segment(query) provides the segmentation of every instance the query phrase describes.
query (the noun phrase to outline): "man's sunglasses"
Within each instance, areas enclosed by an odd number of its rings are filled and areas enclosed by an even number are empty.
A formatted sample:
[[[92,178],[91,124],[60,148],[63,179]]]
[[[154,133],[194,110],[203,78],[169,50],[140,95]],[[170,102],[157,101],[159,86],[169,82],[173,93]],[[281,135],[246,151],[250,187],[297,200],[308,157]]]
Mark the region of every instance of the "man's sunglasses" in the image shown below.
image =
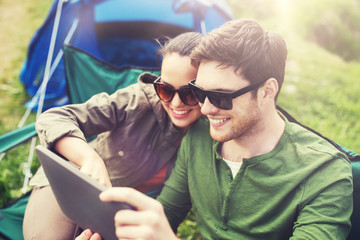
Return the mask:
[[[173,87],[167,84],[159,82],[161,81],[161,76],[154,81],[154,87],[157,94],[160,99],[161,100],[165,102],[171,102],[176,92],[178,93],[180,98],[183,103],[189,106],[194,106],[198,104],[198,102],[193,93],[188,85],[184,86],[177,90]]]
[[[231,110],[233,106],[232,105],[232,101],[233,99],[259,87],[259,86],[265,82],[266,81],[262,81],[254,83],[248,86],[234,92],[229,93],[227,92],[217,91],[213,91],[205,90],[195,85],[195,83],[196,79],[195,79],[191,81],[190,80],[189,85],[195,96],[200,103],[204,103],[206,97],[207,98],[208,98],[211,104],[220,109],[227,110]]]

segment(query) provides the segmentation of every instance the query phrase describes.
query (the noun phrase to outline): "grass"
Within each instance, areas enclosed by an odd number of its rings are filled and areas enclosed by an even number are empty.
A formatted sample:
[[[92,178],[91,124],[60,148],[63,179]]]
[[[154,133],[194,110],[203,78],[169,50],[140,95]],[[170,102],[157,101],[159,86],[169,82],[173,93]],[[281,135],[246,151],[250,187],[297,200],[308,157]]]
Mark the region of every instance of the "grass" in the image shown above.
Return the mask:
[[[360,152],[360,143],[359,139],[360,127],[360,104],[359,100],[360,84],[360,62],[346,62],[339,57],[330,53],[318,46],[301,38],[294,31],[298,29],[285,28],[283,22],[279,22],[275,19],[259,22],[266,27],[280,33],[286,40],[289,52],[286,70],[285,82],[279,98],[278,104],[287,110],[298,120],[311,127],[344,146],[356,152]],[[15,129],[25,110],[24,104],[29,98],[25,92],[18,76],[25,57],[28,45],[37,28],[42,24],[51,5],[52,0],[24,0],[20,2],[11,0],[0,0],[0,67],[0,133]],[[25,144],[9,151],[0,163],[0,206],[21,195],[23,176],[22,163],[27,161],[29,145]],[[199,239],[196,225],[190,215],[185,224],[180,227],[180,234],[187,239]],[[237,11],[237,6],[242,2],[233,0],[230,2],[233,9]],[[250,10],[247,14],[236,12],[235,16],[252,17]],[[31,169],[34,174],[38,164],[36,158]],[[30,115],[29,123],[34,120],[34,115]]]
[[[37,28],[42,24],[51,3],[51,0],[37,1],[24,0],[20,3],[15,1],[7,0],[0,0],[0,31],[1,29],[0,40],[1,44],[0,49],[0,92],[2,100],[0,103],[0,130],[3,132],[15,128],[22,115],[25,111],[24,102],[28,99],[20,82],[18,76],[23,62],[25,58],[28,45]]]
[[[27,49],[32,37],[37,29],[43,22],[52,3],[52,0],[35,0],[37,1],[25,0],[20,2],[9,0],[0,0],[0,40],[1,44],[0,49],[0,94],[1,98],[0,105],[0,133],[4,133],[11,130],[15,129],[26,110],[24,104],[29,98],[24,89],[19,79],[19,74],[23,63],[26,57]],[[24,163],[27,162],[29,153],[29,144],[25,144],[8,151],[0,163],[0,206],[1,206],[22,195],[21,188],[24,180],[23,169]],[[35,158],[32,168],[33,173],[39,164]],[[33,113],[26,123],[33,122],[35,118]]]
[[[289,55],[287,64],[285,81],[282,92],[279,99],[279,104],[289,111],[300,121],[340,144],[356,152],[360,152],[360,141],[358,141],[360,130],[360,107],[359,98],[360,84],[358,80],[360,75],[360,62],[345,62],[340,58],[327,52],[315,45],[305,41],[294,39],[289,41]]]

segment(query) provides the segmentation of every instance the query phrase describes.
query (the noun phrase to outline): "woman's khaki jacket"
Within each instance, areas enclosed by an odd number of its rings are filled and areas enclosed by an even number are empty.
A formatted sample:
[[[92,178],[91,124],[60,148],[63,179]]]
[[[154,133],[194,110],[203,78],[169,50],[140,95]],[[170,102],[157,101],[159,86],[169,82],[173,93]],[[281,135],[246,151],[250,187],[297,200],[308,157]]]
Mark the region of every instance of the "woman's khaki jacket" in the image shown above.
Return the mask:
[[[104,93],[97,94],[83,104],[74,104],[56,108],[52,108],[41,114],[36,123],[36,128],[42,145],[50,149],[58,139],[67,136],[77,137],[84,140],[89,137],[97,135],[94,144],[94,148],[103,159],[106,166],[113,186],[122,186],[137,187],[152,177],[168,162],[170,172],[175,161],[181,133],[173,124],[163,108],[152,84],[157,76],[147,73],[139,77],[138,82],[123,89],[118,90],[111,95]],[[42,186],[49,185],[41,167],[31,181],[32,186]]]

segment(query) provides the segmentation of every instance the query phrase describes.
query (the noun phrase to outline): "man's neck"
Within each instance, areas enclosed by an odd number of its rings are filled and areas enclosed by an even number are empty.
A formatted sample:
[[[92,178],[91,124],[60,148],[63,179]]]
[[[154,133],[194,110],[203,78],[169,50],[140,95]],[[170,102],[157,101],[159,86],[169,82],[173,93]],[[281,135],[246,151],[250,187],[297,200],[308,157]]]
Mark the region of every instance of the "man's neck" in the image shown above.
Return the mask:
[[[254,131],[247,135],[229,141],[222,144],[221,151],[222,157],[228,160],[233,161],[242,161],[243,158],[250,158],[256,156],[265,154],[271,151],[275,148],[279,141],[284,131],[285,127],[285,122],[279,114],[275,110],[275,112],[258,122],[256,127],[254,127]]]

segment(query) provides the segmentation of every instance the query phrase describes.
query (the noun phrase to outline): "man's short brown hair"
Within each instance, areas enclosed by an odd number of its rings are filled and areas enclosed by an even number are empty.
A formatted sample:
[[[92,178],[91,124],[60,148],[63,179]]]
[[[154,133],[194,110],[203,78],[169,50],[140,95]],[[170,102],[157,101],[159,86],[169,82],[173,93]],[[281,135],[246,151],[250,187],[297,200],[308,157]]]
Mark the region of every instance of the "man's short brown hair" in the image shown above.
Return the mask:
[[[215,61],[219,63],[219,67],[233,67],[236,74],[240,74],[251,83],[260,81],[264,81],[270,78],[275,78],[279,86],[279,93],[284,79],[285,65],[287,54],[286,44],[280,35],[265,31],[255,20],[249,19],[242,19],[238,20],[232,20],[213,30],[207,35],[203,37],[198,45],[193,51],[191,55],[193,65],[197,67],[203,62]]]

